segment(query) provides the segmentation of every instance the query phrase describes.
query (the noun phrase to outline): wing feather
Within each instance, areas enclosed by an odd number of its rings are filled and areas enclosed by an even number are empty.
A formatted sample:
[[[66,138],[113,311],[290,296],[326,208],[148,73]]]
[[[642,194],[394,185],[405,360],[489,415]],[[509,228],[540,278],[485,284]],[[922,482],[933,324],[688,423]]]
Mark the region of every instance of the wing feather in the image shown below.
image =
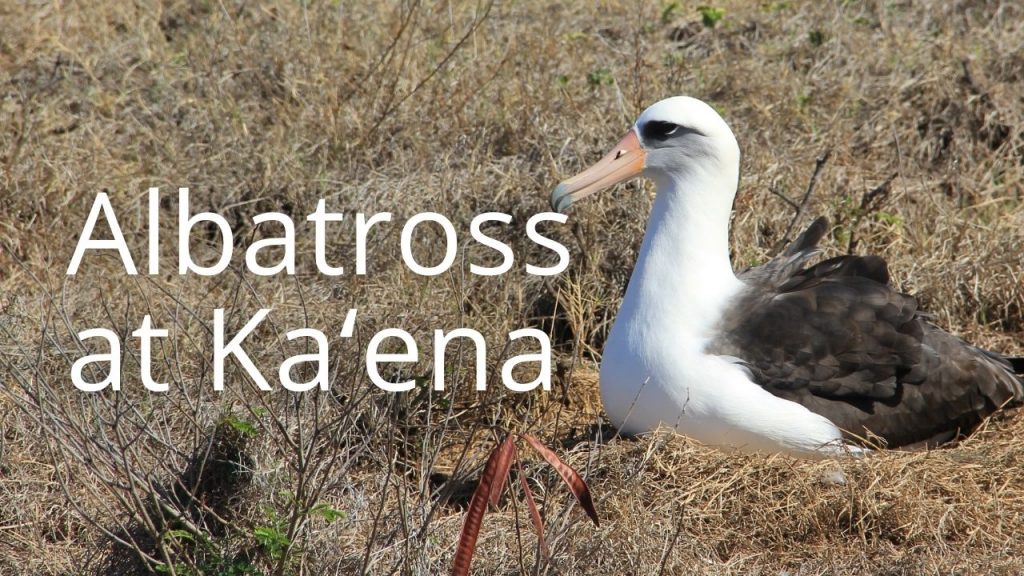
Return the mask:
[[[930,323],[914,298],[891,288],[885,260],[875,256],[839,256],[807,267],[828,227],[827,219],[819,218],[776,259],[738,275],[749,286],[722,320],[718,337],[711,342],[708,352],[732,357],[747,369],[753,380],[774,394],[802,404],[833,421],[852,438],[877,435],[893,446],[948,439],[968,430],[1005,403],[1024,401],[1024,385],[1001,356],[969,345]]]

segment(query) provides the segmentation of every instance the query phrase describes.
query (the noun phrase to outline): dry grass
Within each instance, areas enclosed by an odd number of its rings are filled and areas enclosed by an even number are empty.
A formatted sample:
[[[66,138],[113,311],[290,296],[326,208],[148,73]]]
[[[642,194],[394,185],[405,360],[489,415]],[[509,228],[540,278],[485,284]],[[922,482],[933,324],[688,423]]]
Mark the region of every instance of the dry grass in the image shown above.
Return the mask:
[[[602,421],[591,372],[635,257],[651,195],[649,184],[636,184],[578,207],[559,237],[574,252],[572,268],[551,284],[516,270],[496,279],[463,273],[464,262],[489,257],[486,249],[468,244],[454,273],[427,280],[405,270],[398,256],[398,225],[385,229],[373,242],[371,274],[333,279],[315,274],[311,234],[300,233],[298,278],[263,279],[237,272],[210,279],[165,274],[128,279],[112,258],[90,257],[76,278],[63,274],[96,192],[109,191],[135,254],[145,254],[144,195],[148,186],[191,186],[194,208],[218,211],[231,221],[243,245],[265,232],[253,228],[251,216],[274,209],[302,219],[322,196],[338,212],[394,212],[396,222],[425,209],[447,214],[466,239],[471,216],[490,210],[512,213],[518,223],[544,209],[552,184],[599,156],[649,102],[683,92],[713,102],[733,126],[745,155],[733,229],[736,266],[764,261],[781,239],[794,210],[780,196],[799,198],[822,151],[832,150],[806,215],[827,215],[838,225],[829,250],[879,253],[889,260],[897,285],[919,295],[938,323],[981,345],[1008,353],[1024,353],[1024,50],[1024,11],[1012,2],[716,3],[726,15],[713,30],[701,26],[695,3],[647,4],[619,1],[555,4],[287,2],[260,8],[242,2],[159,2],[26,3],[0,6],[0,502],[0,574],[126,573],[144,568],[118,537],[177,573],[365,573],[435,574],[449,570],[465,500],[496,429],[535,430],[588,475],[603,520],[599,530],[586,523],[541,464],[527,466],[543,502],[553,558],[538,561],[524,508],[508,504],[487,517],[474,567],[479,573],[642,574],[818,574],[1021,573],[1024,529],[1023,419],[999,418],[959,447],[924,453],[883,453],[860,462],[814,463],[720,454],[669,436],[596,443],[593,425]],[[375,392],[362,373],[361,355],[369,336],[386,325],[409,329],[427,348],[433,328],[474,327],[488,337],[490,374],[500,368],[506,333],[531,324],[552,330],[565,370],[565,392],[522,395],[499,390],[392,395]],[[273,320],[255,336],[249,352],[266,373],[298,349],[280,338],[290,328],[308,325],[332,334],[332,389],[330,394],[257,393],[236,373],[224,394],[210,392],[211,309],[228,307],[236,327],[261,304],[275,307]],[[156,352],[156,376],[173,384],[166,396],[141,393],[135,345],[126,348],[124,393],[84,397],[68,383],[70,363],[81,353],[72,331],[101,326],[129,334],[145,313],[174,332]],[[552,257],[526,242],[519,223],[501,233],[523,263]],[[352,267],[355,247],[350,215],[330,245],[337,262]],[[335,336],[349,307],[360,308],[356,339]],[[860,211],[863,195],[896,172],[891,192]],[[293,544],[277,552],[256,530],[271,527],[285,532]],[[174,483],[203,485],[200,499],[184,502]],[[454,350],[455,381],[467,382],[472,373]],[[314,506],[327,505],[344,516],[329,523]],[[821,481],[840,466],[848,484]],[[429,353],[408,373],[430,374]],[[172,242],[163,243],[165,267],[176,262]],[[167,218],[161,236],[173,238],[174,221]],[[238,422],[252,424],[257,432],[237,434]]]

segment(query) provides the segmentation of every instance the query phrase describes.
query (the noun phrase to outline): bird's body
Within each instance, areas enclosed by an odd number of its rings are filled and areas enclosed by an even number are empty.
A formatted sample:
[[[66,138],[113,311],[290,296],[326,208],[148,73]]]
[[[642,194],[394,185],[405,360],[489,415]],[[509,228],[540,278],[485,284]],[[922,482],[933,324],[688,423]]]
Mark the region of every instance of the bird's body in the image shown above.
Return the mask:
[[[778,258],[736,276],[729,260],[728,223],[739,174],[739,150],[731,130],[712,108],[697,100],[678,96],[658,103],[646,110],[620,145],[593,168],[560,185],[553,194],[553,205],[563,210],[571,200],[641,173],[656,181],[657,194],[634,272],[603,352],[601,368],[601,398],[612,423],[627,435],[647,432],[664,425],[707,444],[764,452],[783,452],[806,457],[819,457],[854,449],[849,441],[874,435],[894,446],[940,441],[967,430],[1005,403],[1024,400],[1024,384],[1001,357],[968,345],[935,327],[918,311],[916,300],[890,288],[885,263],[877,257],[840,257],[807,267],[828,224],[820,218]]]

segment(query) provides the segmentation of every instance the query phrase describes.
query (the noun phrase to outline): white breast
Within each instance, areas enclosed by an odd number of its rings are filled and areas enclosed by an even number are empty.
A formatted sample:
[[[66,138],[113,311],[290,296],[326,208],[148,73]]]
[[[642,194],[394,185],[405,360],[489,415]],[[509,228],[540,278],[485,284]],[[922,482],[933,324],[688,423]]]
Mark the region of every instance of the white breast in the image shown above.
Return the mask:
[[[843,449],[841,433],[832,422],[798,404],[775,396],[749,380],[744,370],[725,359],[690,350],[669,350],[652,341],[630,343],[619,320],[607,344],[601,367],[601,396],[606,411],[614,425],[625,434],[645,433],[664,425],[708,445],[733,448],[751,452],[782,452],[804,457],[822,457]]]

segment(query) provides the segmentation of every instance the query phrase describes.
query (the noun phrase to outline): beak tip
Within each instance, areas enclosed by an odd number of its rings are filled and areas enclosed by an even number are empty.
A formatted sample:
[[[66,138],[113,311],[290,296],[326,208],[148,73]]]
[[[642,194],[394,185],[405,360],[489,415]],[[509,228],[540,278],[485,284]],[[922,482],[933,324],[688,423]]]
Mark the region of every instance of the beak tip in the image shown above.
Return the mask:
[[[566,190],[565,184],[559,184],[552,193],[551,198],[551,206],[554,211],[563,214],[568,210],[572,203],[572,198],[569,190]]]

